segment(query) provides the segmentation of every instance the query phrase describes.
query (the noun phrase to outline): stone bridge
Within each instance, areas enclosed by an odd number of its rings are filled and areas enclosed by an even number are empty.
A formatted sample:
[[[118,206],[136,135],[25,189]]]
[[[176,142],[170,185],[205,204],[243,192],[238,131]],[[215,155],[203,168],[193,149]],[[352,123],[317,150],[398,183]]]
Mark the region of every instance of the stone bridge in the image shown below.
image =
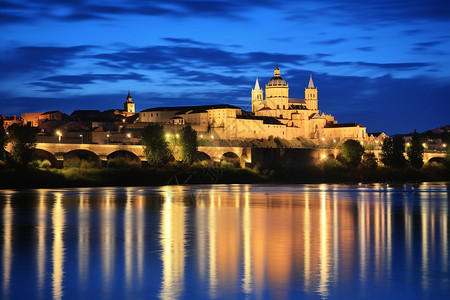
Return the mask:
[[[85,157],[90,160],[96,160],[105,165],[109,159],[118,156],[126,156],[130,158],[146,162],[146,158],[143,149],[143,145],[101,144],[79,144],[57,143],[37,143],[36,147],[39,157],[46,157],[54,164],[61,166],[64,160],[71,156]],[[201,160],[208,160],[218,162],[225,160],[232,161],[243,166],[247,163],[251,163],[251,147],[198,147],[198,154]],[[180,151],[174,151],[174,158],[181,161],[181,156]]]
[[[214,162],[220,162],[224,160],[239,164],[243,167],[254,163],[258,163],[262,166],[273,167],[292,167],[313,164],[327,157],[336,157],[340,151],[339,149],[323,149],[319,148],[315,149],[253,149],[250,147],[211,147],[198,147],[198,155],[201,160],[206,160]],[[106,165],[108,160],[120,156],[124,156],[140,162],[146,162],[146,158],[143,149],[142,145],[106,144],[80,144],[58,143],[37,143],[36,148],[39,159],[47,159],[55,166],[62,167],[64,161],[71,157],[75,156],[85,159],[99,162],[103,165]],[[434,158],[445,158],[445,152],[434,152],[428,151],[424,153],[424,163]],[[174,150],[174,158],[181,161],[181,154],[178,148]],[[367,152],[374,152],[377,158],[380,159],[381,150],[371,150]],[[10,144],[6,149],[10,151]],[[272,166],[268,160],[273,162]]]

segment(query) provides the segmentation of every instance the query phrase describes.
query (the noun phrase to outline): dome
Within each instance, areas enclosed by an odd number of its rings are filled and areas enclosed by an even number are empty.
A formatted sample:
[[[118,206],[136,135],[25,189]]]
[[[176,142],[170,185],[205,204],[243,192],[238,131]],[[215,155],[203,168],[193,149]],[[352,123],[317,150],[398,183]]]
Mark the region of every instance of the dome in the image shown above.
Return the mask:
[[[277,75],[273,77],[272,77],[268,83],[268,86],[287,85],[286,81],[281,77],[282,76]]]
[[[282,86],[286,86],[287,84],[285,80],[280,76],[280,71],[278,67],[278,65],[274,71],[274,75],[270,80],[267,85],[270,86],[277,86],[281,85]]]

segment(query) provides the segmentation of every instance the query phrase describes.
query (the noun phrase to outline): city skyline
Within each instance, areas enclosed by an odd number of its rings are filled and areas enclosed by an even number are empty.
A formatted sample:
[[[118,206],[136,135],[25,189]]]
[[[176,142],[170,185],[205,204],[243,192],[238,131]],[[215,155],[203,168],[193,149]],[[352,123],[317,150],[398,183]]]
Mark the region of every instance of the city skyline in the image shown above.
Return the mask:
[[[290,95],[295,98],[302,97],[311,73],[319,92],[319,110],[333,114],[341,123],[356,122],[367,127],[368,132],[384,131],[390,134],[421,131],[449,124],[448,104],[450,62],[448,50],[450,36],[446,31],[450,24],[450,4],[445,1],[370,1],[363,4],[352,0],[336,3],[328,0],[297,3],[293,1],[241,1],[232,5],[224,1],[170,1],[142,4],[137,1],[116,1],[103,5],[81,0],[64,3],[48,0],[37,3],[30,1],[5,1],[0,4],[0,26],[2,30],[0,69],[1,114],[8,115],[41,111],[58,110],[68,113],[75,110],[120,108],[130,89],[138,111],[153,107],[227,103],[251,112],[251,90],[257,76],[262,86],[268,82],[276,65],[291,88]]]

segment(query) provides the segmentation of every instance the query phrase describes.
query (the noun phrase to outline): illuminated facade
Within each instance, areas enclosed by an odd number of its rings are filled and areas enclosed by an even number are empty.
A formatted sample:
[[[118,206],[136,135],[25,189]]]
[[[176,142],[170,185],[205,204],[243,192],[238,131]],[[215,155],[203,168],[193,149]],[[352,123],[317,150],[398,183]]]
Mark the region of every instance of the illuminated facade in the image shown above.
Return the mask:
[[[265,87],[266,98],[257,78],[251,96],[252,112],[247,112],[235,106],[225,104],[204,106],[172,107],[161,107],[148,109],[140,112],[139,122],[154,122],[169,125],[190,125],[199,132],[205,132],[226,140],[250,139],[276,137],[291,140],[301,137],[313,140],[343,140],[352,139],[363,140],[367,139],[366,128],[356,123],[350,123],[338,124],[334,117],[320,112],[318,108],[318,89],[315,87],[311,75],[308,85],[305,89],[305,99],[289,98],[289,87],[285,80],[281,77],[279,68],[277,67],[272,78]]]

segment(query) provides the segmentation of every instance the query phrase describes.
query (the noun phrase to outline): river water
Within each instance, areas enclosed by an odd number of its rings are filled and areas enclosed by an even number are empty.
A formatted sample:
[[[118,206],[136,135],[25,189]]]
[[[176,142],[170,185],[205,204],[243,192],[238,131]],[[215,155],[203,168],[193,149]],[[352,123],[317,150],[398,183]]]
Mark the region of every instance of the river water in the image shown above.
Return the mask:
[[[449,247],[449,184],[431,183],[416,186],[356,185],[227,185],[103,188],[12,190],[0,190],[1,248],[1,299],[10,299],[297,299],[449,299],[450,292]]]

